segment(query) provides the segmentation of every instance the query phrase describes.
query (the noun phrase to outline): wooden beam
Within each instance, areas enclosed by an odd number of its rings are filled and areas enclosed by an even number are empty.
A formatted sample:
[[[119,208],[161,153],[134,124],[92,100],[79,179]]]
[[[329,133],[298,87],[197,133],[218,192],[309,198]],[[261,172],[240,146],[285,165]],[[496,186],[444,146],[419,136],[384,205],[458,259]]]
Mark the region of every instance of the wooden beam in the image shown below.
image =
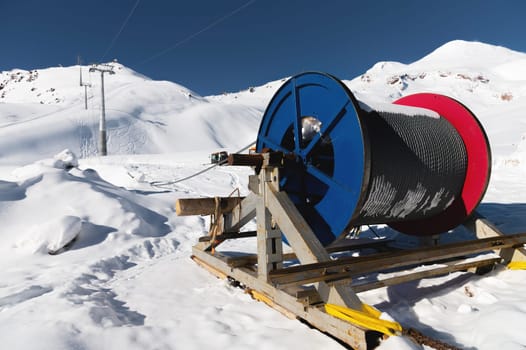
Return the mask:
[[[257,262],[258,278],[259,278],[268,282],[269,272],[283,267],[282,234],[279,228],[272,224],[272,216],[267,207],[265,205],[262,197],[258,202],[256,207],[257,223]]]
[[[175,209],[178,216],[204,215],[208,215],[215,214],[216,210],[216,202],[215,198],[182,198],[176,200]],[[220,212],[221,214],[232,211],[235,206],[239,204],[244,197],[219,197],[220,205]]]
[[[228,212],[224,213],[224,231],[227,232],[238,231],[245,225],[253,219],[256,215],[256,206],[258,199],[258,195],[251,193]]]
[[[375,249],[383,251],[388,248],[388,243],[395,241],[391,239],[379,239],[377,240],[365,238],[357,238],[355,239],[347,239],[338,244],[338,245],[326,247],[327,252],[331,253],[368,248]],[[257,263],[257,254],[247,254],[228,257],[228,264],[232,267],[238,267]],[[296,254],[293,252],[283,254],[283,261],[297,260]],[[243,238],[245,237],[234,233],[226,235],[227,239]],[[358,261],[368,256],[361,256],[359,257],[352,257]],[[225,233],[221,235],[221,239],[225,239]],[[205,240],[209,236],[205,236],[201,239]],[[240,234],[246,234],[244,231]],[[397,251],[400,249],[395,249],[393,251]]]
[[[501,231],[492,223],[478,212],[475,212],[463,225],[477,236],[477,238],[481,238],[494,237],[505,236],[505,234]],[[494,251],[501,256],[506,264],[512,261],[526,261],[526,249],[523,247],[514,249],[512,248],[500,249]]]
[[[493,258],[489,258],[473,261],[469,261],[466,259],[457,260],[444,263],[439,266],[427,269],[423,271],[405,273],[401,275],[372,282],[355,285],[351,285],[351,288],[357,293],[365,291],[399,284],[424,278],[441,275],[457,271],[466,270],[472,268],[477,268],[492,265],[501,261],[501,258],[491,257]],[[330,285],[333,281],[327,281]]]
[[[394,268],[413,265],[443,259],[447,259],[504,248],[519,248],[526,244],[526,233],[497,237],[492,237],[471,241],[446,244],[438,246],[391,253],[382,253],[364,257],[358,261],[354,258],[342,258],[337,260],[296,266],[271,272],[271,281],[276,285],[286,285],[308,281],[308,283],[327,280],[337,276],[340,277],[346,274],[350,275],[358,272],[362,274]]]
[[[298,259],[302,264],[317,263],[330,263],[330,256],[316,236],[306,221],[285,192],[279,192],[271,185],[265,183],[264,188],[266,195],[266,206],[273,216],[273,218],[289,242],[295,253]],[[348,307],[357,310],[362,310],[362,303],[355,293],[347,286],[341,285],[330,286],[323,282],[319,282],[316,287],[321,297],[324,302]],[[274,270],[269,273],[269,277],[274,272],[279,270]]]
[[[316,236],[308,224],[298,211],[293,203],[285,192],[278,192],[269,186],[266,186],[267,198],[267,206],[273,215],[273,218],[293,248],[299,261],[303,264],[313,263],[330,260],[330,256]]]

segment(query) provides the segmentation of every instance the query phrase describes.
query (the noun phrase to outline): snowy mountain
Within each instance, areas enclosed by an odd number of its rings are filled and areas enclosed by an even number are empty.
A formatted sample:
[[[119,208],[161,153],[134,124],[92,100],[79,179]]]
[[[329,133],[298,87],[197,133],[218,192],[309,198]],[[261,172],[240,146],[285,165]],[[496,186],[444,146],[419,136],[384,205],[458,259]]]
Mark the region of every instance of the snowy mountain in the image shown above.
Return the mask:
[[[28,71],[16,70],[0,73],[0,281],[0,347],[8,349],[200,349],[212,346],[219,349],[288,349],[300,345],[305,349],[343,349],[339,343],[295,320],[288,319],[221,280],[217,280],[190,260],[192,245],[208,230],[209,218],[175,216],[173,205],[175,198],[226,195],[238,187],[244,196],[251,169],[218,167],[196,177],[177,182],[209,166],[208,153],[223,148],[233,152],[254,141],[265,106],[284,80],[275,81],[239,92],[205,97],[172,82],[152,80],[114,62],[115,75],[105,75],[109,157],[96,157],[100,100],[100,73],[89,73],[87,66],[60,67]],[[446,94],[463,102],[478,116],[490,138],[493,152],[493,175],[480,211],[506,232],[521,232],[526,228],[526,122],[526,54],[478,42],[452,41],[414,63],[379,62],[361,76],[345,82],[358,98],[367,101],[389,102],[411,93],[428,91]],[[492,349],[517,349],[526,346],[524,327],[526,320],[526,272],[499,269],[481,277],[462,272],[362,293],[359,297],[396,320],[410,324],[429,335],[463,348]],[[392,337],[381,344],[380,349],[421,349],[404,338]],[[79,71],[82,67],[84,81],[92,84],[88,91],[88,110],[84,110],[84,88],[79,85]],[[409,245],[409,238],[382,227],[380,232]],[[234,249],[253,249],[255,242],[248,239]],[[73,237],[78,237],[65,251],[56,251]],[[451,236],[468,234],[459,227]]]
[[[395,62],[379,62],[366,72],[348,83],[349,87],[361,98],[376,100],[388,99],[393,100],[416,92],[432,92],[444,94],[457,99],[469,107],[483,124],[490,139],[493,153],[498,157],[511,154],[526,133],[526,125],[517,118],[526,105],[526,54],[482,43],[457,40],[447,43],[416,62],[406,65]]]
[[[105,76],[106,113],[108,136],[108,153],[113,154],[134,154],[167,153],[199,149],[226,148],[239,149],[252,141],[261,115],[261,104],[255,106],[240,104],[228,106],[213,99],[204,98],[186,88],[172,82],[151,80],[117,63],[113,63],[115,74]],[[1,151],[0,164],[22,164],[49,156],[67,148],[83,157],[96,156],[100,107],[100,73],[88,73],[88,67],[73,66],[29,71],[16,70],[0,73],[0,147]],[[84,88],[79,85],[79,74],[82,67],[85,82],[89,81],[92,87],[88,89],[88,109],[84,109]],[[15,132],[19,137],[8,137]],[[242,132],[240,138],[236,131]]]

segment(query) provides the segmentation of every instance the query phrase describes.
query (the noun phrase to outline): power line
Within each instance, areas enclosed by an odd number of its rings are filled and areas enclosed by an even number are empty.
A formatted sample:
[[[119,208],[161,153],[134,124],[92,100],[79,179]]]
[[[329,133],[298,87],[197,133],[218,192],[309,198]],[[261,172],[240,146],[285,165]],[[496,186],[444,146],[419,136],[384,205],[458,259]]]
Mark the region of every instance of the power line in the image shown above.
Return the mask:
[[[127,17],[121,26],[120,30],[117,33],[114,37],[110,44],[103,55],[100,60],[102,63],[105,57],[113,47],[122,32],[135,11],[135,10],[140,2],[140,0],[137,0],[129,13]]]
[[[161,51],[153,55],[138,63],[138,65],[141,65],[151,61],[171,51],[189,41],[195,37],[212,28],[240,11],[256,2],[256,0],[250,0],[250,1],[241,6],[237,8],[231,12],[216,20],[200,30],[188,36],[180,41],[169,47],[164,49]]]

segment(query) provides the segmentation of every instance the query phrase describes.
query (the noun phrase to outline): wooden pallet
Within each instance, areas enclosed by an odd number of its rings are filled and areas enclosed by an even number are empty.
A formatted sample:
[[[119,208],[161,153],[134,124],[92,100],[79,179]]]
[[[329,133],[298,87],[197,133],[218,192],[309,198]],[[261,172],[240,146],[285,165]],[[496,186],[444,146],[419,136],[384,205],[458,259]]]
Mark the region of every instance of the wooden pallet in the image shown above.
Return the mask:
[[[218,277],[230,279],[241,285],[257,299],[266,303],[289,317],[300,318],[315,327],[341,340],[355,349],[368,349],[368,339],[375,333],[330,315],[324,309],[325,304],[335,304],[361,311],[362,304],[357,293],[376,288],[449,273],[455,271],[471,270],[492,267],[495,263],[526,260],[526,234],[504,235],[483,217],[475,215],[464,225],[477,234],[478,240],[399,251],[387,250],[389,240],[345,240],[329,249],[323,247],[305,220],[300,214],[286,193],[279,191],[278,168],[273,166],[267,157],[263,161],[259,175],[251,177],[249,186],[252,192],[245,198],[237,201],[218,199],[200,199],[216,203],[213,213],[214,234],[202,239],[193,248],[193,259]],[[257,254],[229,253],[217,251],[218,246],[225,241],[256,236]],[[334,259],[331,253],[336,252],[355,251],[363,248],[379,250],[379,253],[358,257],[346,256]],[[383,271],[396,271],[392,277],[359,283],[356,277]],[[257,232],[239,232],[240,228],[255,217],[257,221]],[[282,234],[286,237],[293,253],[283,253]],[[200,208],[210,207],[210,203],[204,204],[193,201]],[[189,213],[195,214],[195,210],[189,208]],[[485,252],[490,254],[472,257]],[[186,215],[183,209],[178,215]],[[426,264],[425,268],[413,269]],[[180,203],[179,208],[186,207]]]

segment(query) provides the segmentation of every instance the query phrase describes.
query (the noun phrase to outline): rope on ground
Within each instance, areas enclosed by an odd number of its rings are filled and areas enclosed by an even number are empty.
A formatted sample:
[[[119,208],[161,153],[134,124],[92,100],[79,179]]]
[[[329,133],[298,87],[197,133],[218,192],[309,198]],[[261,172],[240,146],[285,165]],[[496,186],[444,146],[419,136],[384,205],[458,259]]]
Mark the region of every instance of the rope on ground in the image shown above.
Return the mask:
[[[436,350],[461,350],[461,348],[456,347],[441,341],[437,340],[425,335],[422,333],[412,328],[402,330],[402,335],[406,336],[412,339],[412,340],[420,345],[425,345],[430,347]]]
[[[215,254],[215,247],[221,243],[221,239],[217,237],[223,234],[224,226],[224,218],[222,214],[221,207],[221,197],[214,197],[215,203],[215,210],[213,214],[211,214],[209,234],[210,238],[211,246],[211,250],[212,254]],[[232,197],[237,192],[237,200],[237,206],[239,211],[238,214],[241,218],[241,197],[239,188],[235,188],[227,197]]]

